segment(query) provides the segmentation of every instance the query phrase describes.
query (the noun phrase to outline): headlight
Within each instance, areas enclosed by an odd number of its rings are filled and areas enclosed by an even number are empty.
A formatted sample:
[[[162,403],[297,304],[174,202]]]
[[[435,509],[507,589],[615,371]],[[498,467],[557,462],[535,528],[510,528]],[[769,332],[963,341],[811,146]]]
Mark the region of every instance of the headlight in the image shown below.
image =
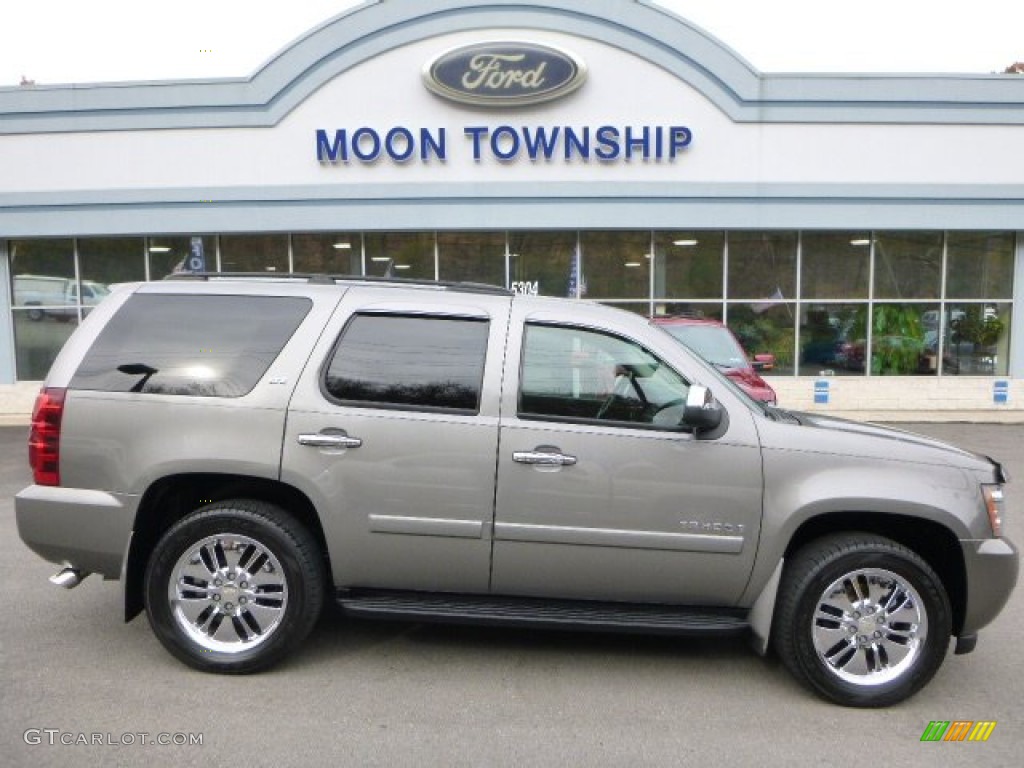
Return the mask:
[[[1002,516],[1004,496],[1001,485],[982,485],[982,491],[986,506],[993,534],[996,537],[1000,537],[1002,533]]]

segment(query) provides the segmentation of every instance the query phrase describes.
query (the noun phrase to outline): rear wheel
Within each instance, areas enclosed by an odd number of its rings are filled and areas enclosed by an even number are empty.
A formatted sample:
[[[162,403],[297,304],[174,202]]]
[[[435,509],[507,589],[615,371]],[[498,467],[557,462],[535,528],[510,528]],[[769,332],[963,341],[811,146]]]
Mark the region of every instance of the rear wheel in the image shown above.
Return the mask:
[[[324,571],[318,545],[306,529],[287,512],[269,503],[250,500],[235,500],[216,503],[192,513],[170,528],[155,547],[147,567],[145,588],[147,613],[155,634],[170,652],[189,665],[207,671],[242,673],[258,671],[276,663],[308,635],[319,615],[324,597]]]
[[[875,707],[897,703],[915,693],[933,677],[945,657],[952,629],[950,602],[941,581],[927,563],[912,551],[886,538],[869,534],[841,534],[826,537],[806,545],[789,561],[781,584],[773,631],[775,647],[785,665],[800,680],[826,698],[847,706]]]

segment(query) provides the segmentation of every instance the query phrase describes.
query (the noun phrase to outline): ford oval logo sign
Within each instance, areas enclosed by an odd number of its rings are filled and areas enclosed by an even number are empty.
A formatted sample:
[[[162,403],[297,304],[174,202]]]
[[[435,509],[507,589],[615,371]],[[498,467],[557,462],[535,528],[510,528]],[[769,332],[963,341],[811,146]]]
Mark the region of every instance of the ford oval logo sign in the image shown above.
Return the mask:
[[[439,96],[464,104],[502,107],[535,104],[560,98],[580,87],[586,78],[586,68],[582,61],[570,53],[550,46],[516,41],[501,41],[462,46],[439,55],[425,66],[423,74],[426,86]]]

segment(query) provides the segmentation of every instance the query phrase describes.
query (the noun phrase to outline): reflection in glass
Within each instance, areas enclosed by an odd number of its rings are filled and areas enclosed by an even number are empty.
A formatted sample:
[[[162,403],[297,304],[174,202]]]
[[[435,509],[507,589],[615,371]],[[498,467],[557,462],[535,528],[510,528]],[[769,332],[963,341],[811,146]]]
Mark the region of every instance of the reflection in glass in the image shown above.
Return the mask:
[[[81,280],[81,311],[83,317],[110,293],[109,286],[115,283],[145,281],[145,259],[144,240],[140,238],[84,238],[78,240],[79,269]],[[69,292],[69,302],[74,303],[77,298],[76,286],[72,285]]]
[[[793,374],[794,368],[795,327],[792,304],[778,301],[767,301],[750,303],[729,303],[727,324],[737,338],[751,361],[759,355],[773,355],[774,359],[773,375]]]
[[[428,280],[435,280],[435,233],[367,233],[365,237],[366,257],[366,274],[370,276]]]
[[[357,315],[347,326],[326,374],[326,387],[332,397],[350,404],[364,404],[371,407],[390,406],[405,406],[427,409],[439,408],[473,412],[478,411],[490,324],[483,320],[372,315]]]
[[[75,373],[70,386],[80,389],[210,397],[241,397],[253,389],[312,307],[309,298],[254,296],[165,295],[137,293],[129,297],[119,312],[106,324]]]
[[[801,289],[802,299],[868,299],[870,252],[871,237],[867,232],[803,232],[801,243],[801,262],[802,266]]]
[[[938,333],[929,333],[926,323],[928,318],[937,314],[939,305],[904,303],[900,304],[875,304],[870,309],[872,333],[870,356],[871,371],[873,375],[935,375],[938,370]],[[859,339],[864,337],[864,323],[859,319],[856,327]]]
[[[792,232],[750,232],[741,231],[728,233],[728,299],[765,299],[775,301],[786,299],[792,301],[795,297],[797,234]]]
[[[865,338],[863,334],[867,304],[853,304],[814,303],[801,306],[800,339],[800,361],[799,374],[809,376],[832,375],[854,375],[865,373]]]
[[[476,233],[445,232],[437,234],[439,278],[444,281],[473,282],[505,287],[505,233],[486,232]]]
[[[947,238],[947,274],[946,297],[953,299],[1011,299],[1014,279],[1014,234],[1005,232],[950,232]]]
[[[651,250],[651,231],[629,232],[616,231],[612,232],[581,232],[580,240],[587,286],[587,297],[594,299],[611,298],[615,299],[646,298],[650,290]]]
[[[77,311],[71,290],[74,285],[74,245],[71,239],[40,239],[36,240],[13,240],[8,243],[10,264],[13,325],[17,376],[21,380],[40,380],[44,379],[58,352],[73,330],[77,321]]]
[[[654,298],[712,299],[722,297],[724,233],[715,231],[683,232],[655,232]]]
[[[720,301],[712,302],[703,302],[667,301],[654,303],[654,316],[675,316],[704,317],[721,321],[723,317],[723,306]]]
[[[288,236],[284,234],[267,234],[265,235],[222,235],[220,239],[221,271],[228,272],[251,272],[258,273],[269,272],[288,273]]]
[[[940,297],[942,256],[942,232],[889,232],[876,234],[874,246],[875,270],[875,299],[931,299]]]
[[[292,235],[293,265],[294,271],[300,273],[343,275],[362,275],[362,240],[360,233],[303,233]]]
[[[200,271],[213,272],[217,271],[216,256],[216,239],[211,236],[155,236],[147,239],[146,244],[150,280],[161,280],[171,274],[187,271]],[[194,261],[201,269],[191,269]]]
[[[509,273],[511,283],[528,286],[527,292],[550,296],[569,296],[573,260],[577,245],[577,232],[537,231],[520,231],[508,233],[509,251]],[[581,286],[581,294],[586,297],[586,275]]]
[[[943,373],[965,375],[1008,375],[1009,344],[1012,313],[1012,303],[960,303],[946,305],[943,336],[944,340]],[[930,329],[932,318],[925,318],[929,333],[939,331]]]

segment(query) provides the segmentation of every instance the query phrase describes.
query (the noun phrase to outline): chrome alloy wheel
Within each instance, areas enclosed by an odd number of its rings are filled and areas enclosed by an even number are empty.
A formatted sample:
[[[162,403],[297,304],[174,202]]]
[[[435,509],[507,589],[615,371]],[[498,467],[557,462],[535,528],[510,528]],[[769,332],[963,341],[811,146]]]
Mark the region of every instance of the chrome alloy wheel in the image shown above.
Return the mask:
[[[889,570],[871,568],[853,571],[832,582],[819,597],[812,621],[813,644],[818,656],[830,673],[842,681],[861,686],[881,685],[898,678],[912,666],[922,651],[928,633],[928,618],[921,596],[905,579]]]
[[[205,651],[234,654],[252,649],[266,641],[280,625],[288,603],[288,585],[281,564],[267,547],[249,536],[226,533],[207,537],[189,547],[178,559],[173,568],[167,595],[175,621],[186,634]]]

